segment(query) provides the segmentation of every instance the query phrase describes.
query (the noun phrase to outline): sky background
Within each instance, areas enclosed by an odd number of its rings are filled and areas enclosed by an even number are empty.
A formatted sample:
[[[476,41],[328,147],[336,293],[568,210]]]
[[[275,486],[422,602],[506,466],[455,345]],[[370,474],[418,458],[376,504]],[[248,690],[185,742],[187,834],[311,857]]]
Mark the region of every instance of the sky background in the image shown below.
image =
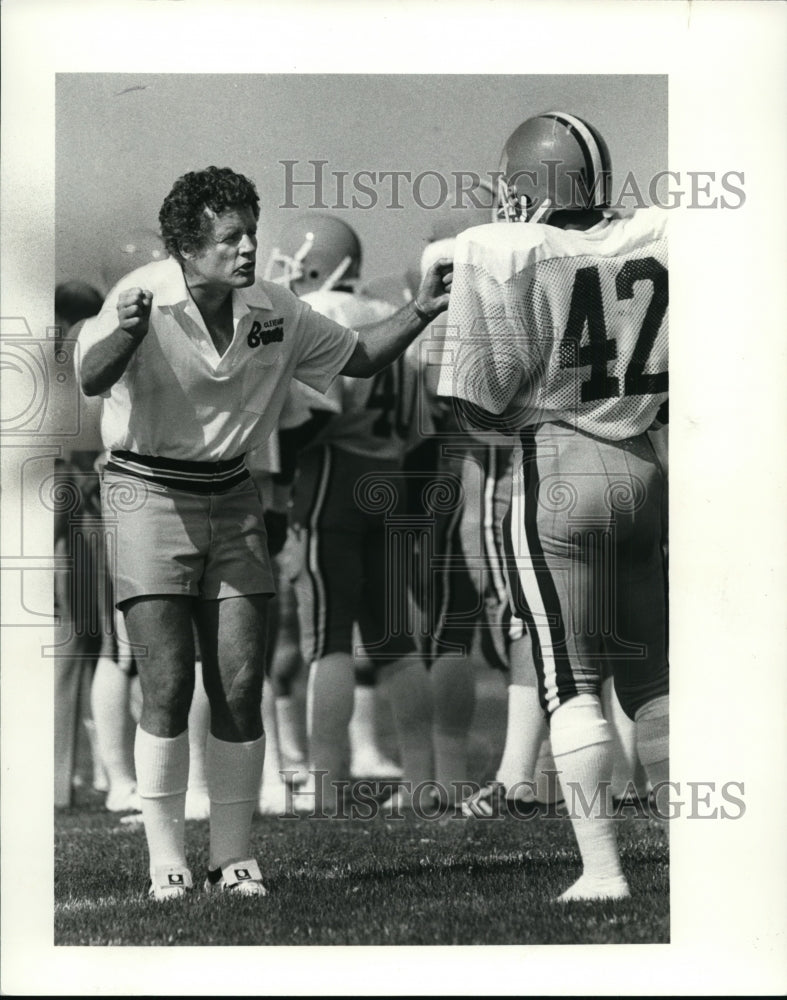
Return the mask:
[[[506,137],[526,118],[546,110],[566,110],[585,118],[599,129],[609,146],[618,187],[627,171],[633,171],[644,191],[652,174],[667,167],[667,77],[619,75],[480,76],[395,74],[235,75],[61,73],[56,76],[56,281],[79,278],[102,286],[102,260],[112,259],[140,228],[157,230],[158,208],[178,175],[210,165],[229,166],[255,180],[261,199],[258,262],[260,276],[281,227],[290,222],[295,210],[282,208],[287,196],[283,160],[297,160],[296,180],[314,176],[308,160],[326,160],[324,201],[332,207],[338,197],[333,171],[348,171],[346,205],[351,201],[353,175],[360,170],[436,171],[449,178],[452,171],[494,172]],[[364,249],[363,281],[403,272],[418,260],[436,214],[417,205],[411,185],[401,181],[400,209],[390,208],[391,180],[374,185],[380,200],[374,208],[343,209],[336,213],[356,229]],[[430,205],[441,198],[437,180],[425,179],[420,200]],[[296,187],[294,199],[299,208],[310,207],[312,189]]]

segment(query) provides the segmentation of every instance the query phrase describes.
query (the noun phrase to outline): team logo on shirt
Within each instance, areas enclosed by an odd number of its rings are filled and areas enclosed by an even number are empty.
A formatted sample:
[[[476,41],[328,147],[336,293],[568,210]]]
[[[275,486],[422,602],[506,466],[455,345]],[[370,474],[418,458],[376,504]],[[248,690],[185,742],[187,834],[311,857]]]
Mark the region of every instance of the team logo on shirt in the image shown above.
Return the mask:
[[[284,321],[282,317],[261,322],[255,320],[252,325],[247,337],[247,343],[249,347],[254,348],[260,346],[283,341]]]

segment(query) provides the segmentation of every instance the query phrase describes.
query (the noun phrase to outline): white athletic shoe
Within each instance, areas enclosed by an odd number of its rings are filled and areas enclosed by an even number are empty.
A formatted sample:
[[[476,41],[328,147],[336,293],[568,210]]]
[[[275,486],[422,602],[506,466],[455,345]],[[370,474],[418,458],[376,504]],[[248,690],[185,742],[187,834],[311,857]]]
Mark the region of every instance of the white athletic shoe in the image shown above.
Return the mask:
[[[141,813],[141,803],[135,785],[129,787],[118,789],[113,789],[107,796],[105,803],[105,808],[111,812],[122,812]]]
[[[402,777],[403,772],[401,766],[372,749],[351,756],[350,775],[354,778],[385,779],[397,779]]]
[[[216,869],[208,872],[204,885],[205,891],[209,893],[218,892],[232,892],[238,895],[249,896],[267,896],[267,891],[262,881],[261,872],[255,859],[228,863],[221,869]]]
[[[537,811],[537,805],[528,788],[513,786],[510,796],[504,784],[497,781],[490,781],[476,792],[461,802],[461,813],[466,818],[488,819],[508,814],[522,817],[530,815]]]
[[[419,790],[417,795],[405,788],[394,789],[392,794],[382,802],[380,806],[381,814],[388,817],[403,813],[417,813],[421,811],[431,816],[435,807],[439,805],[438,794],[434,789],[426,788]]]
[[[147,896],[158,902],[163,902],[183,898],[193,889],[193,882],[191,872],[185,867],[168,865],[156,867],[148,882],[147,891]]]
[[[617,876],[609,878],[601,878],[583,875],[567,890],[558,897],[556,901],[561,903],[572,902],[610,900],[618,900],[631,897],[628,884],[624,876]]]

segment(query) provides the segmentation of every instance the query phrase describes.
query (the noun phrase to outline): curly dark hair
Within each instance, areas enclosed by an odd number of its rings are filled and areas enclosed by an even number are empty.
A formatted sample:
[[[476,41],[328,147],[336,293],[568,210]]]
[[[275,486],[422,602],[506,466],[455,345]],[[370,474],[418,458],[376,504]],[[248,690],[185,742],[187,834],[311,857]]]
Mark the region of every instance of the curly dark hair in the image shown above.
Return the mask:
[[[207,208],[218,214],[230,208],[250,207],[258,220],[260,211],[257,190],[252,181],[228,168],[211,166],[203,170],[187,173],[176,180],[170,192],[165,199],[159,213],[159,220],[162,238],[169,253],[178,259],[182,256],[181,252],[183,245],[190,245],[197,249],[204,247],[211,232],[211,222],[204,210]]]

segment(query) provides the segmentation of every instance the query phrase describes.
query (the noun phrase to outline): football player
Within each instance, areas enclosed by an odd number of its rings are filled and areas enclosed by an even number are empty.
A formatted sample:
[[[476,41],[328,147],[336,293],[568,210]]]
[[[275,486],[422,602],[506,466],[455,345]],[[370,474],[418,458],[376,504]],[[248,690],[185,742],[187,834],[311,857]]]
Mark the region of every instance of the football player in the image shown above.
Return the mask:
[[[492,815],[501,798],[533,799],[532,783],[535,754],[546,733],[535,684],[535,676],[527,638],[521,621],[512,616],[512,604],[505,577],[502,522],[510,501],[512,446],[506,438],[478,441],[465,434],[449,413],[443,413],[439,428],[437,459],[433,458],[436,484],[450,480],[460,483],[461,503],[435,516],[433,553],[445,561],[446,570],[435,574],[420,609],[429,624],[423,653],[430,668],[435,707],[434,741],[437,780],[452,803],[468,778],[469,731],[475,709],[475,671],[469,655],[476,629],[480,629],[481,650],[487,663],[507,675],[507,719],[505,745],[494,781],[463,802],[466,815]],[[493,201],[491,188],[479,191],[477,206],[446,210],[434,221],[430,242],[422,256],[419,276],[439,257],[452,258],[456,236],[467,229],[489,221]],[[428,343],[429,330],[421,338]]]
[[[505,531],[514,607],[530,633],[542,706],[548,714],[552,747],[583,863],[583,876],[560,897],[561,901],[627,897],[630,891],[621,867],[608,800],[612,766],[611,729],[602,712],[600,693],[604,663],[610,664],[622,708],[635,721],[638,753],[654,788],[668,778],[668,679],[664,567],[661,546],[663,472],[647,433],[668,394],[667,353],[668,270],[665,214],[649,208],[622,217],[609,210],[611,170],[607,146],[595,128],[573,114],[548,112],[526,120],[505,143],[500,171],[499,213],[510,225],[487,225],[458,236],[439,392],[455,398],[461,419],[478,428],[512,433],[515,447],[512,500]]]
[[[412,351],[370,381],[341,377],[327,394],[338,411],[309,442],[301,429],[292,515],[298,555],[295,583],[304,662],[310,665],[308,692],[308,727],[312,772],[327,772],[321,788],[321,807],[330,814],[337,808],[337,782],[348,774],[346,751],[353,712],[357,695],[353,633],[355,623],[359,627],[365,653],[390,698],[402,759],[402,775],[413,787],[433,778],[430,699],[425,666],[417,656],[405,621],[395,620],[405,604],[406,582],[396,568],[391,547],[391,521],[404,488],[400,472],[405,451],[411,441],[420,376]],[[267,272],[270,279],[284,282],[315,310],[341,324],[365,326],[394,312],[389,304],[354,293],[361,266],[361,245],[355,232],[343,221],[325,213],[302,213],[282,235]],[[370,699],[362,694],[358,700],[367,717],[374,710]],[[383,496],[392,498],[390,511],[376,501]]]

